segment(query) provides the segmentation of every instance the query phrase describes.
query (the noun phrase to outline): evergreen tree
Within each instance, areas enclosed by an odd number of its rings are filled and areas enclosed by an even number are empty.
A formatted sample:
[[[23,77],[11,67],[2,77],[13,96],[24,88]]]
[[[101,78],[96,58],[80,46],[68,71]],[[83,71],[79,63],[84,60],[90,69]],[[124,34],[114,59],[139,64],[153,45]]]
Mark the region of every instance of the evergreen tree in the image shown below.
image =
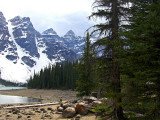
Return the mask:
[[[160,18],[160,1],[158,0],[139,0],[137,1],[135,0],[132,8],[132,15],[131,24],[128,28],[128,31],[125,32],[126,41],[125,42],[127,46],[130,46],[126,49],[124,49],[123,54],[124,55],[122,60],[124,64],[122,64],[123,71],[126,76],[122,78],[124,79],[125,78],[130,87],[128,85],[128,89],[132,90],[132,94],[131,94],[127,96],[128,98],[133,97],[132,101],[129,101],[127,107],[131,109],[129,110],[135,111],[135,113],[139,113],[143,114],[143,117],[139,118],[137,118],[138,120],[142,119],[147,120],[158,120],[160,117],[160,109],[159,111],[160,105],[160,67],[159,69],[160,63],[160,33],[159,35],[160,27],[160,22],[159,24]]]
[[[67,61],[63,63],[56,63],[55,65],[44,68],[44,70],[41,70],[40,73],[36,74],[34,74],[33,78],[32,76],[28,82],[28,88],[46,89],[72,89],[74,90],[76,86],[76,82],[78,75],[77,71],[76,71],[75,67],[77,63],[72,63]]]
[[[122,101],[121,97],[122,95],[121,89],[120,72],[120,63],[118,60],[118,55],[119,49],[122,49],[119,33],[120,30],[123,29],[123,25],[124,21],[128,18],[128,9],[127,5],[128,1],[126,0],[95,0],[94,6],[92,7],[96,8],[96,11],[91,14],[90,18],[96,17],[100,18],[106,22],[102,23],[93,26],[97,29],[92,32],[99,31],[102,39],[97,40],[97,42],[93,45],[98,46],[102,46],[103,50],[103,54],[99,60],[101,72],[100,74],[101,79],[106,83],[108,89],[107,92],[108,93],[107,97],[109,97],[113,99],[113,111],[112,116],[113,114],[114,119],[125,120],[124,116],[123,115],[123,110],[121,105]],[[103,76],[103,73],[106,72]]]
[[[84,50],[83,57],[79,59],[81,60],[78,62],[80,62],[77,66],[77,70],[79,73],[79,79],[77,81],[77,86],[76,90],[79,92],[78,95],[79,96],[90,95],[92,91],[93,91],[95,87],[94,80],[92,75],[93,71],[92,61],[93,55],[94,55],[92,50],[91,47],[90,42],[90,38],[89,33],[87,33],[87,37],[86,38]]]

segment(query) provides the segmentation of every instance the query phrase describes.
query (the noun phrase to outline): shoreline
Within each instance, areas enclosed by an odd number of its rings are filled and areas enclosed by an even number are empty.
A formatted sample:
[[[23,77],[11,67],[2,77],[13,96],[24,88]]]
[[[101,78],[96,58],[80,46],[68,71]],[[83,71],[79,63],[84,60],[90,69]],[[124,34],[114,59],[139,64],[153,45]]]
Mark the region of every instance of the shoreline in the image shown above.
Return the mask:
[[[74,120],[74,118],[64,118],[63,119],[62,114],[55,113],[54,111],[56,111],[58,106],[59,106],[59,103],[54,105],[54,104],[51,103],[58,102],[59,102],[59,97],[61,96],[63,100],[64,101],[68,101],[77,99],[76,95],[76,91],[68,90],[53,90],[35,89],[19,89],[15,90],[0,90],[0,94],[4,95],[8,95],[26,97],[38,98],[42,99],[42,102],[23,103],[9,104],[0,104],[0,120],[11,120],[15,119],[26,120],[51,120],[49,119],[56,120]],[[89,114],[85,116],[81,116],[80,120],[96,120],[96,116],[93,114]],[[16,106],[26,106],[29,105],[32,107],[19,108],[16,108]],[[47,104],[49,105],[40,106],[36,106],[36,104]],[[13,109],[7,109],[7,107],[10,108],[10,107]],[[18,112],[16,113],[13,112]],[[42,111],[43,110],[45,111]]]
[[[56,102],[60,101],[59,100],[60,95],[64,101],[69,100],[73,100],[77,99],[76,94],[77,92],[76,91],[68,90],[54,90],[38,89],[14,89],[12,90],[0,90],[0,94],[4,95],[19,96],[23,97],[36,98],[42,99],[41,103],[42,102],[43,103]]]

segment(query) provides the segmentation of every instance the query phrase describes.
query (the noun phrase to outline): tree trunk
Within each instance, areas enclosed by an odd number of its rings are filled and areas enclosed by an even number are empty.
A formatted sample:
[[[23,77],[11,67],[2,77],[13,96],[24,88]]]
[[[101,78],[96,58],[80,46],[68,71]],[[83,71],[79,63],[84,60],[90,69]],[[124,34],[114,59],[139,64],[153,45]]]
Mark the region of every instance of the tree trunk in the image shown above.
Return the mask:
[[[118,58],[116,52],[115,45],[112,45],[112,57],[113,61],[112,66],[113,67],[112,70],[113,70],[112,72],[113,76],[112,74],[113,79],[112,80],[113,86],[113,90],[114,94],[119,95],[120,95],[121,91],[120,80],[120,63],[116,61],[114,61]],[[118,1],[117,0],[113,0],[112,5],[112,34],[111,38],[112,42],[120,40],[119,39],[118,32],[119,28],[119,24],[118,11],[118,3],[117,3]],[[113,103],[114,101],[114,109],[115,115],[115,119],[122,120],[126,120],[126,118],[124,118],[123,114],[123,110],[121,106],[118,105],[122,102],[122,101],[120,97],[115,97]]]

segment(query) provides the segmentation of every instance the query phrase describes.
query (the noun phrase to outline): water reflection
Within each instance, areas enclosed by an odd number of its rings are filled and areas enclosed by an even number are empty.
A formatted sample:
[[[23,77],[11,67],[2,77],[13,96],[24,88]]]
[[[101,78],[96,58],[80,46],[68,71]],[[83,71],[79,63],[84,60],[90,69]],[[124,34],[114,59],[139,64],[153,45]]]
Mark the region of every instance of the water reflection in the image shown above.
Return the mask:
[[[19,103],[25,103],[36,102],[40,102],[41,100],[37,98],[32,98],[24,97],[14,96],[4,95],[0,95],[0,104],[6,104]]]

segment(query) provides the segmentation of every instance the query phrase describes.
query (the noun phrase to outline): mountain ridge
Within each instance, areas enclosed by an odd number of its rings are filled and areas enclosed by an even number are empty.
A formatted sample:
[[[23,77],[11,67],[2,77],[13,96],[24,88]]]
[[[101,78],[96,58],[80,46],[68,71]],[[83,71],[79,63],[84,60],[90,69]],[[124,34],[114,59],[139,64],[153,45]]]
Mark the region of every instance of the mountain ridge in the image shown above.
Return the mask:
[[[1,76],[3,79],[11,81],[24,82],[32,76],[33,76],[33,74],[38,72],[45,67],[50,66],[48,65],[53,65],[57,62],[62,62],[66,60],[70,61],[74,61],[78,58],[82,56],[85,38],[80,36],[76,36],[73,30],[69,30],[64,36],[59,36],[53,28],[50,28],[46,30],[41,33],[36,30],[35,29],[29,17],[23,17],[17,16],[7,21],[6,20],[2,12],[0,12],[0,66],[0,70],[2,74]]]

